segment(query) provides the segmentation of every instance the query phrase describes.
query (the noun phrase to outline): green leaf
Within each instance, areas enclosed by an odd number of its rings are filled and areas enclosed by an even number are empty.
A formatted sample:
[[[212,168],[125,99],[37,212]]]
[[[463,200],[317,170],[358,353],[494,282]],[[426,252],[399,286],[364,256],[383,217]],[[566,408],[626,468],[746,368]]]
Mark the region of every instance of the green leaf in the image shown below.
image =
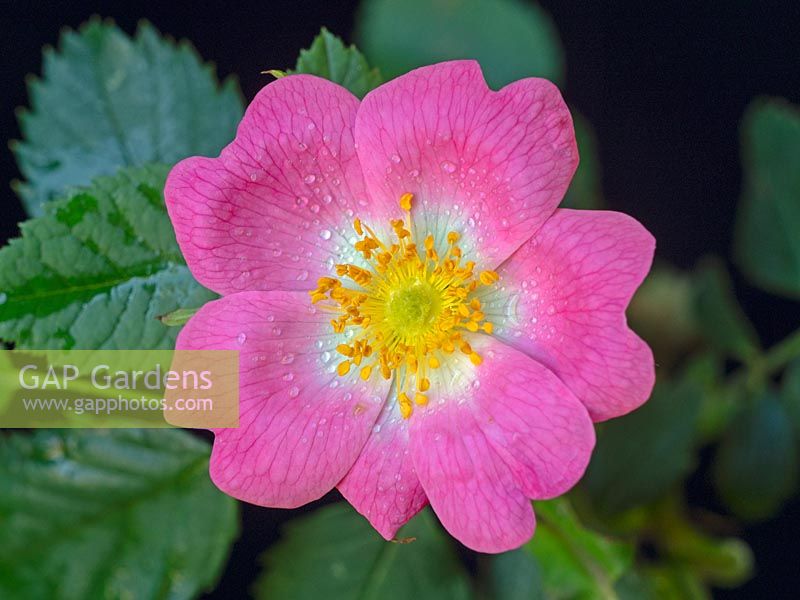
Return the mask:
[[[132,39],[112,23],[93,18],[78,31],[67,30],[62,34],[59,50],[45,49],[42,79],[33,79],[30,84],[31,110],[21,112],[19,119],[23,140],[13,146],[20,170],[27,180],[16,187],[30,215],[41,215],[42,205],[72,186],[85,185],[98,175],[111,175],[124,166],[136,166],[151,162],[171,164],[190,155],[215,155],[233,138],[243,110],[237,83],[230,78],[219,86],[212,66],[203,64],[193,47],[186,42],[176,43],[162,36],[144,21]]]
[[[520,0],[412,0],[364,0],[357,24],[359,45],[373,63],[378,65],[385,77],[392,78],[420,66],[453,59],[476,59],[480,62],[489,85],[498,88],[518,79],[534,76],[543,77],[559,83],[563,82],[564,60],[557,32],[549,16],[538,5]]]
[[[712,600],[711,593],[696,574],[686,565],[658,565],[644,569],[648,579],[648,586],[654,590],[653,600]],[[636,598],[636,600],[646,600],[647,596]]]
[[[494,556],[490,559],[489,584],[489,590],[488,597],[494,600],[541,600],[545,599],[539,568],[535,560],[531,554],[523,549],[519,549]]]
[[[364,57],[355,46],[346,46],[340,38],[330,33],[327,29],[323,27],[308,49],[301,50],[293,73],[299,73],[310,74],[322,77],[341,85],[360,98],[382,83],[382,77],[378,69],[370,67]]]
[[[215,584],[238,529],[236,503],[213,487],[208,475],[208,445],[180,430],[42,430],[32,435],[15,434],[0,438],[0,566],[0,596],[8,598],[49,598],[56,600],[95,598],[192,598]]]
[[[615,583],[632,565],[634,550],[631,545],[613,540],[587,528],[579,520],[566,499],[560,499],[534,503],[537,519],[537,531],[527,547],[536,558],[539,565],[547,598],[551,600],[585,598],[616,598],[613,588]]]
[[[731,280],[721,260],[709,257],[701,262],[695,273],[695,294],[694,305],[697,324],[710,346],[727,356],[743,361],[750,361],[759,351],[759,343],[756,331],[739,305],[733,292]]]
[[[275,598],[343,600],[371,598],[384,598],[418,600],[426,598],[449,599],[471,598],[465,574],[445,536],[435,523],[429,511],[421,513],[402,529],[401,536],[413,536],[417,540],[407,543],[387,542],[359,515],[348,504],[340,503],[321,508],[310,515],[293,520],[285,529],[283,540],[268,550],[263,557],[265,571],[254,588],[255,598],[271,600]]]
[[[773,393],[767,392],[742,411],[727,431],[718,449],[714,466],[714,478],[717,489],[725,503],[742,518],[755,520],[767,518],[777,513],[784,501],[794,492],[798,477],[798,466],[797,442],[786,408]]]
[[[200,306],[214,296],[195,282],[185,267],[164,204],[162,193],[167,167],[149,166],[124,170],[112,177],[100,177],[88,188],[77,190],[66,198],[47,204],[47,215],[29,220],[21,225],[22,236],[0,250],[0,338],[15,342],[18,348],[152,349],[173,347],[177,331],[162,324],[156,318],[179,308]]]
[[[655,585],[645,573],[634,570],[630,570],[623,575],[615,584],[614,591],[619,600],[665,600],[658,598]]]
[[[600,165],[596,144],[595,134],[590,124],[580,113],[573,111],[573,119],[580,160],[577,170],[561,205],[563,208],[586,209],[599,209],[603,205],[601,184]]]
[[[800,112],[797,107],[776,99],[761,99],[752,104],[745,115],[742,126],[742,148],[744,176],[744,189],[736,220],[734,251],[737,264],[751,281],[768,291],[800,298],[800,191]]]
[[[690,471],[694,463],[695,437],[701,400],[701,392],[698,385],[688,376],[676,382],[665,382],[657,385],[652,396],[645,405],[628,415],[604,424],[598,432],[597,444],[582,484],[589,493],[598,511],[607,514],[613,514],[655,500]]]

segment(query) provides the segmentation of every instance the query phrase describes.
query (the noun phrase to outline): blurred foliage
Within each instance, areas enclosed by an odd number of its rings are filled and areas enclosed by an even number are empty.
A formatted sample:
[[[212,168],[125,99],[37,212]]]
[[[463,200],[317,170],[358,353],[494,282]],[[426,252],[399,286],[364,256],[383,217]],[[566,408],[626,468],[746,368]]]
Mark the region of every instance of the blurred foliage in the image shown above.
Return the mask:
[[[696,345],[699,340],[698,324],[692,307],[693,299],[693,284],[691,274],[682,272],[668,265],[656,261],[648,276],[636,292],[627,312],[631,325],[650,345],[658,359],[657,364],[660,370],[668,369],[685,356],[686,352]]]
[[[583,526],[567,500],[562,499],[534,503],[537,516],[537,531],[527,547],[537,559],[546,597],[558,600],[577,598],[612,598],[614,583],[633,565],[634,545],[610,539]]]
[[[716,258],[708,258],[697,265],[694,277],[694,308],[696,312],[696,323],[710,346],[721,355],[745,362],[750,361],[759,351],[760,346],[756,332],[736,300],[731,281],[723,262]]]
[[[83,600],[87,598],[192,598],[214,585],[219,576],[238,528],[236,503],[215,488],[207,476],[209,447],[186,432],[174,430],[41,430],[32,435],[14,434],[2,438],[0,453],[0,596],[7,598],[49,598],[53,600]]]
[[[359,45],[372,62],[379,66],[385,78],[393,78],[417,67],[453,59],[477,59],[490,86],[497,89],[511,82],[525,77],[540,76],[561,84],[564,78],[564,59],[558,34],[549,16],[535,4],[518,0],[363,0],[356,28]]]
[[[319,509],[310,515],[293,520],[284,530],[283,540],[268,550],[262,558],[266,571],[253,589],[257,599],[291,598],[296,600],[325,598],[329,600],[343,600],[387,597],[400,600],[418,600],[426,598],[440,598],[444,600],[458,600],[471,598],[467,576],[456,555],[449,539],[436,524],[428,509],[422,512],[402,528],[397,542],[388,543],[347,503],[339,503]]]
[[[531,552],[527,548],[523,548],[493,556],[486,561],[489,565],[488,575],[484,574],[484,596],[489,599],[498,600],[544,600],[545,596],[539,567]]]
[[[734,250],[737,262],[751,281],[769,291],[800,298],[800,189],[800,170],[797,165],[800,154],[800,111],[782,100],[762,99],[753,103],[744,118],[742,128],[742,156],[744,164],[744,189],[737,220]]]
[[[747,520],[771,518],[797,489],[800,454],[800,331],[765,349],[737,298],[724,258],[708,256],[689,271],[658,262],[630,305],[629,320],[655,351],[659,379],[651,400],[632,414],[598,426],[597,448],[583,482],[565,498],[535,503],[538,533],[524,548],[494,557],[476,557],[477,569],[465,569],[464,557],[427,509],[408,524],[394,543],[386,543],[352,508],[340,503],[294,519],[284,528],[282,540],[264,553],[264,571],[253,591],[258,598],[355,597],[531,599],[537,598],[706,599],[712,586],[737,586],[751,576],[753,559],[745,543],[729,534]],[[20,118],[24,140],[13,148],[26,182],[17,188],[30,210],[42,215],[22,224],[22,237],[0,251],[0,336],[23,347],[168,347],[186,318],[213,295],[194,282],[179,253],[165,210],[161,190],[168,165],[189,154],[215,154],[232,136],[242,108],[234,81],[221,85],[188,45],[162,38],[146,23],[132,39],[110,24],[94,20],[78,32],[65,32],[59,51],[46,51],[43,80],[31,84],[31,111]],[[207,477],[207,447],[183,432],[85,432],[73,430],[0,436],[0,592],[4,597],[41,598],[120,597],[122,589],[140,597],[193,597],[215,581],[236,531],[235,504],[214,489]],[[521,77],[542,76],[564,84],[563,55],[553,23],[539,7],[519,0],[365,0],[357,27],[366,57],[325,29],[300,56],[293,71],[329,78],[361,97],[382,81],[420,65],[453,58],[478,58],[490,85],[496,88]],[[800,119],[797,108],[778,100],[758,100],[748,111],[742,126],[744,183],[733,254],[749,284],[800,298]],[[581,163],[562,206],[580,209],[602,208],[601,166],[591,125],[573,110]],[[686,504],[685,486],[704,448],[715,458],[707,476],[732,515],[715,515]]]
[[[583,483],[592,500],[596,510],[601,513],[612,514],[659,499],[694,468],[695,462],[697,423],[701,401],[701,389],[688,373],[679,379],[659,383],[646,404],[626,417],[613,420],[599,426],[597,444]]]
[[[149,162],[173,163],[190,155],[216,155],[233,136],[243,110],[238,84],[231,78],[219,86],[212,67],[202,63],[193,47],[185,41],[179,44],[161,36],[150,24],[143,22],[134,38],[130,38],[112,23],[93,19],[78,31],[64,30],[58,52],[49,47],[44,53],[43,78],[30,80],[31,110],[21,111],[19,119],[23,140],[12,145],[20,170],[27,180],[16,187],[30,215],[41,214],[43,203],[62,194],[67,187],[87,184],[98,175],[111,175],[120,167],[142,165]]]
[[[761,519],[770,517],[778,512],[782,504],[796,489],[798,478],[798,443],[786,408],[775,394],[769,391],[753,399],[740,413],[725,432],[717,452],[714,468],[715,482],[724,501],[737,515],[747,519]]]

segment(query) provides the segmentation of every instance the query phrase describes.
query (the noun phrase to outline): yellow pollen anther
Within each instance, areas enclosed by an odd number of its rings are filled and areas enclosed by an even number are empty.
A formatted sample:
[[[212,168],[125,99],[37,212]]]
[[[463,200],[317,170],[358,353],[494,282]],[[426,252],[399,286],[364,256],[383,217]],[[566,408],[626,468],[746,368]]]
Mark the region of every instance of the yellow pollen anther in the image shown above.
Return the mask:
[[[498,281],[499,275],[494,271],[487,270],[481,272],[479,278],[482,284],[487,286],[492,284]]]
[[[399,203],[401,207],[404,211],[409,212],[412,206],[413,194],[409,193],[404,193],[400,198]]]
[[[335,334],[348,334],[335,349],[345,359],[336,366],[337,375],[344,376],[356,369],[361,380],[368,381],[375,375],[395,382],[399,410],[403,418],[410,418],[414,407],[428,404],[428,391],[437,387],[436,372],[446,361],[463,360],[452,355],[457,351],[477,366],[483,361],[469,343],[478,332],[493,333],[493,324],[487,321],[480,300],[475,296],[481,285],[490,286],[500,278],[494,270],[475,271],[475,262],[463,259],[464,253],[458,243],[462,236],[456,231],[447,232],[445,243],[436,244],[436,237],[431,234],[417,235],[410,214],[414,199],[413,193],[405,193],[398,199],[405,216],[389,221],[392,238],[381,240],[374,230],[357,218],[352,221],[358,239],[353,243],[360,260],[359,264],[335,264],[336,276],[318,278],[316,289],[308,291],[312,303],[332,313],[330,323]]]
[[[398,393],[398,401],[401,414],[403,418],[408,419],[411,415],[413,409],[411,401],[409,397],[403,392]]]
[[[349,373],[351,365],[350,361],[345,361],[341,363],[340,363],[337,368],[337,372],[339,376],[343,376]]]

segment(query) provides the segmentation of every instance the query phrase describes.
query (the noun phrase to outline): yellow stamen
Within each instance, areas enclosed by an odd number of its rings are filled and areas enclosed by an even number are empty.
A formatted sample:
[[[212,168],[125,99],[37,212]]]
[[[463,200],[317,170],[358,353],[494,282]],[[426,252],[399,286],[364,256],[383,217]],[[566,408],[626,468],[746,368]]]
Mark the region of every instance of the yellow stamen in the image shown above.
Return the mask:
[[[480,332],[492,334],[494,325],[487,321],[479,299],[473,296],[480,285],[488,286],[497,282],[500,276],[494,271],[486,270],[476,274],[474,261],[462,262],[463,250],[457,245],[462,236],[452,230],[446,234],[447,247],[437,249],[434,236],[417,237],[410,214],[415,196],[407,192],[399,198],[399,205],[406,215],[389,223],[395,239],[385,244],[368,225],[356,217],[352,223],[358,238],[353,247],[365,261],[361,266],[350,264],[335,264],[336,277],[323,277],[318,280],[316,289],[309,291],[312,303],[335,313],[330,322],[335,333],[353,335],[350,342],[339,344],[335,350],[346,359],[336,366],[337,375],[346,376],[355,366],[361,379],[367,381],[376,373],[386,380],[394,378],[399,391],[397,397],[400,414],[407,419],[412,415],[414,405],[423,406],[429,402],[429,390],[435,393],[436,380],[433,374],[457,349],[475,365],[481,365],[482,358],[464,337]]]

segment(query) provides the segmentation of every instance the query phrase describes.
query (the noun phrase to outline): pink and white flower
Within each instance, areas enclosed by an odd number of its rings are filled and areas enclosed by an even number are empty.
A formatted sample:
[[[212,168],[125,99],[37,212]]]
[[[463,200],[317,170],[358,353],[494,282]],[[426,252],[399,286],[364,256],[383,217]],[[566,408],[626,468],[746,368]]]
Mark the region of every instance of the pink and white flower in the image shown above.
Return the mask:
[[[594,444],[593,422],[628,413],[648,399],[655,378],[650,348],[626,326],[625,307],[651,265],[655,239],[635,220],[616,212],[557,210],[579,161],[570,114],[556,87],[542,79],[524,79],[495,92],[488,89],[476,62],[455,61],[418,69],[375,89],[360,102],[343,87],[313,76],[291,75],[267,85],[249,106],[234,141],[216,159],[196,157],[181,162],[171,171],[165,190],[168,209],[188,265],[198,281],[223,296],[199,310],[178,336],[178,348],[240,350],[240,428],[216,430],[210,476],[225,493],[258,505],[292,508],[313,501],[335,487],[387,539],[429,502],[448,532],[474,550],[497,553],[519,546],[532,537],[535,521],[531,501],[555,497],[570,489],[584,473]]]

